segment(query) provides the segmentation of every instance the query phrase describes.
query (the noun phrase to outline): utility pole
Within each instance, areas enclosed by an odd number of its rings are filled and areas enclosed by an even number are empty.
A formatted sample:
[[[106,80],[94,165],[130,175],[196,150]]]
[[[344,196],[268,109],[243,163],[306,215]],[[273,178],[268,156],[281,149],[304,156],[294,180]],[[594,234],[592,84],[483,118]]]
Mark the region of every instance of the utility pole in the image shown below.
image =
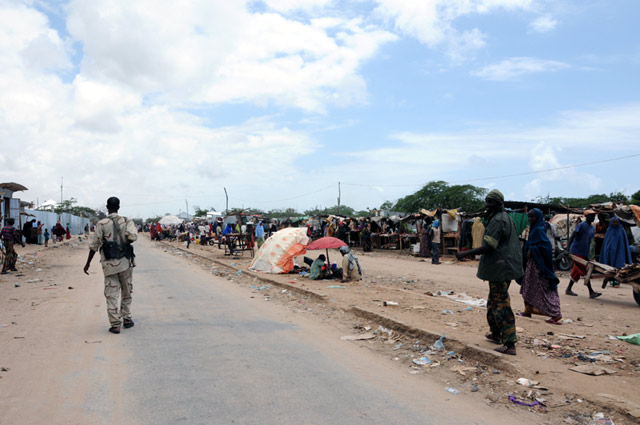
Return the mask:
[[[339,193],[338,194],[338,201],[337,199],[338,205],[338,215],[340,214],[341,204],[341,184],[342,183],[338,182]]]
[[[186,200],[185,198],[186,208],[187,219],[190,217],[188,217],[189,215],[189,211],[187,198]]]
[[[228,215],[228,196],[227,191],[225,186],[224,189],[226,200],[226,204],[225,215]]]

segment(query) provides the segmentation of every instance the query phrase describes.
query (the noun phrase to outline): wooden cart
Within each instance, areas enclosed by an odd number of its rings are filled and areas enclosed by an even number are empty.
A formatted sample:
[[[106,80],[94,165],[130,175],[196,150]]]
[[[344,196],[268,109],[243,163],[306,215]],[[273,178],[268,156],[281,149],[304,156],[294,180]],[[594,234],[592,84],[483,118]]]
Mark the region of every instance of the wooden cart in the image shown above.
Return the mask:
[[[615,268],[611,266],[593,261],[586,260],[571,254],[570,256],[573,261],[586,266],[587,273],[584,278],[585,280],[585,284],[589,283],[591,279],[605,279],[605,285],[608,280],[614,279],[618,282],[632,286],[634,299],[639,306],[640,304],[640,264],[629,265],[622,268]]]

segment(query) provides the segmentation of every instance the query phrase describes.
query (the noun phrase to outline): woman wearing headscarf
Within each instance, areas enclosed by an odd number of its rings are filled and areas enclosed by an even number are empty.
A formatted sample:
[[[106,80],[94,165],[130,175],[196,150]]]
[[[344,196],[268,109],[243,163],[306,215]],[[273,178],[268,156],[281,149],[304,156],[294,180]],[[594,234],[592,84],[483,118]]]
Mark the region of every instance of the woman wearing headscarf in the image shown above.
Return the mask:
[[[553,248],[547,235],[541,210],[535,208],[528,212],[530,229],[528,239],[523,246],[523,263],[525,271],[523,278],[517,280],[521,285],[520,293],[523,297],[525,305],[525,312],[516,314],[523,317],[530,317],[533,313],[551,317],[546,322],[553,324],[561,324],[562,316],[559,296],[557,288],[559,281],[554,272],[553,261]]]
[[[343,246],[339,248],[339,250],[343,257],[342,264],[342,282],[349,281],[357,281],[362,279],[362,271],[357,258],[350,252],[350,248],[347,246]]]
[[[600,254],[599,262],[617,268],[621,268],[628,264],[632,264],[631,252],[626,231],[620,223],[618,217],[613,217],[610,221],[605,235]],[[617,281],[613,281],[614,286],[620,285]],[[608,279],[603,282],[603,289],[606,285]]]

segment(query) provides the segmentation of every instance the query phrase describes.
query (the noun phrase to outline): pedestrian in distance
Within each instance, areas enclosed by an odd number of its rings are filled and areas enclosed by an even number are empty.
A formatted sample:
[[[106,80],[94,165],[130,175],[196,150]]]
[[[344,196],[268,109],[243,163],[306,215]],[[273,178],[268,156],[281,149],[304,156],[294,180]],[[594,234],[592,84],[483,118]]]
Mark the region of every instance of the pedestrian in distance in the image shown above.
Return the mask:
[[[15,250],[14,246],[16,243],[21,244],[22,247],[25,247],[25,243],[22,240],[22,238],[18,231],[14,226],[15,220],[14,218],[6,218],[6,225],[1,229],[0,234],[5,250],[5,255],[1,274],[6,274],[10,271],[17,271],[16,266],[18,255]]]
[[[571,254],[588,261],[591,243],[594,237],[595,231],[593,225],[596,215],[595,211],[591,210],[584,211],[585,221],[579,223],[574,230],[569,239],[568,244],[570,248],[570,254]],[[586,266],[574,261],[570,276],[570,280],[565,292],[566,295],[577,296],[578,294],[572,291],[572,287],[581,277],[586,275],[587,271]],[[603,294],[593,291],[590,280],[586,285],[589,291],[589,298],[594,299]]]
[[[134,222],[117,214],[121,203],[117,197],[110,197],[107,202],[108,217],[98,222],[89,246],[90,250],[83,272],[88,275],[90,264],[96,252],[100,252],[102,268],[103,268],[105,288],[104,292],[106,300],[108,318],[111,326],[108,331],[118,335],[122,324],[126,329],[134,326],[130,309],[132,300],[132,271],[135,266],[133,248],[131,244],[137,240],[137,230]],[[121,296],[120,308],[118,308],[118,300]]]
[[[598,262],[617,268],[621,268],[633,263],[628,237],[618,217],[613,217],[610,222],[605,235],[600,254],[600,261]],[[619,286],[619,282],[615,279],[604,279],[603,284],[603,289],[610,280],[613,286]]]
[[[504,195],[499,191],[494,189],[485,197],[486,225],[482,246],[478,248],[456,253],[457,260],[467,256],[481,255],[477,273],[477,277],[488,282],[490,288],[487,307],[487,320],[491,331],[484,336],[491,342],[502,345],[494,350],[509,355],[516,355],[516,349],[515,345],[517,341],[515,318],[510,304],[509,291],[510,281],[523,277],[522,258],[522,250],[514,222],[504,210]]]
[[[441,231],[439,223],[439,220],[434,220],[430,231],[431,241],[432,264],[440,264],[439,256],[440,254],[440,249]]]

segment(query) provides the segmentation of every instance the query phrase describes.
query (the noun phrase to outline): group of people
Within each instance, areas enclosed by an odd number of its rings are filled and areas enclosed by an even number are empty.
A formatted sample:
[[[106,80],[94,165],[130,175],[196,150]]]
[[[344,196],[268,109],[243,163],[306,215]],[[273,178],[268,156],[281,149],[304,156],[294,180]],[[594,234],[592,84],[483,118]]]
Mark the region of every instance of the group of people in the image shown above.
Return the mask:
[[[357,257],[353,254],[348,246],[343,246],[338,249],[342,256],[342,268],[328,264],[326,256],[323,254],[319,255],[317,259],[312,262],[310,270],[309,277],[311,280],[330,279],[340,279],[342,283],[353,281],[358,281],[362,279],[362,270]]]
[[[489,292],[487,308],[487,320],[490,331],[485,336],[489,341],[501,345],[496,351],[515,356],[517,339],[514,314],[510,306],[509,289],[512,280],[518,282],[525,307],[524,311],[516,314],[521,317],[530,317],[534,314],[548,316],[547,323],[562,325],[561,305],[558,290],[559,280],[554,271],[553,245],[548,235],[548,226],[541,211],[535,208],[528,212],[529,230],[527,240],[521,244],[513,221],[504,210],[504,196],[497,190],[492,190],[485,199],[485,217],[486,225],[481,246],[457,253],[456,258],[461,259],[467,256],[481,255],[476,277],[489,282]],[[606,230],[599,258],[600,262],[619,268],[633,262],[628,238],[617,217],[612,217]],[[570,253],[587,260],[595,231],[593,224],[596,214],[592,209],[584,212],[584,221],[578,224],[569,239]],[[586,267],[580,263],[574,262],[570,281],[565,293],[572,296],[578,295],[571,288],[586,272]],[[590,298],[596,298],[601,295],[587,282]]]
[[[53,225],[50,232],[41,221],[36,221],[36,219],[32,219],[32,220],[25,222],[22,227],[22,237],[24,237],[26,244],[35,244],[48,246],[48,242],[52,237],[53,234],[54,241],[60,241],[71,238],[69,223],[65,228],[59,220],[54,226]]]

